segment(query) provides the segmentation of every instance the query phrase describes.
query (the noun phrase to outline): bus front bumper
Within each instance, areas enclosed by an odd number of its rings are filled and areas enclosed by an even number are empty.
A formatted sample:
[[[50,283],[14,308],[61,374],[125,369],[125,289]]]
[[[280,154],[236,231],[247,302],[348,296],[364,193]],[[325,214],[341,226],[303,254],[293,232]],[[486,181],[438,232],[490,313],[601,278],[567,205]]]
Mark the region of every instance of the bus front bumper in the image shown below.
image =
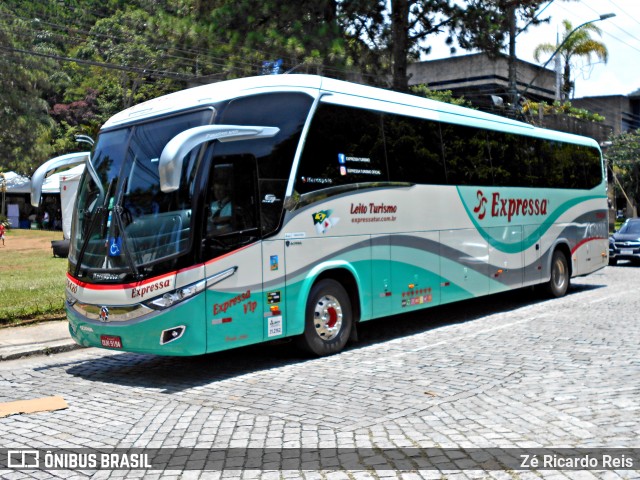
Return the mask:
[[[112,350],[170,356],[192,356],[206,353],[206,326],[204,316],[204,295],[200,295],[164,311],[158,311],[133,321],[123,322],[105,322],[86,318],[67,304],[66,308],[70,334],[73,339],[80,345],[87,347],[107,348]]]

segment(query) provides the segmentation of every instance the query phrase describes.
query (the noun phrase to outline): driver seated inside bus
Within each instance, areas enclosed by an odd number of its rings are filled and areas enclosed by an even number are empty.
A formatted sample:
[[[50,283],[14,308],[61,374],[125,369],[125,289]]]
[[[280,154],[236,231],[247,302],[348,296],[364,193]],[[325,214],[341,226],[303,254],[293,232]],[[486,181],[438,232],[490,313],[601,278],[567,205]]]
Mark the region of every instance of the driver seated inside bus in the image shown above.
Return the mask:
[[[230,196],[228,184],[218,181],[214,183],[213,191],[214,200],[210,203],[210,212],[208,222],[208,232],[216,234],[225,233],[232,230],[232,221],[233,207]]]

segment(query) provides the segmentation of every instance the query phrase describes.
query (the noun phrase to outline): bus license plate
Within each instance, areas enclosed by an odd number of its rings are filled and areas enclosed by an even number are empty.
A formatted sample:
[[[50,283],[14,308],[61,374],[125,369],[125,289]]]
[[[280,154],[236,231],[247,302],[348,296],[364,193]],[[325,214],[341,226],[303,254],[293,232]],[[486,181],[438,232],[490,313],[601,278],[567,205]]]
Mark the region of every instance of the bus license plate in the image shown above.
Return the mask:
[[[114,348],[122,348],[122,344],[121,337],[117,336],[101,335],[101,343],[103,347]]]

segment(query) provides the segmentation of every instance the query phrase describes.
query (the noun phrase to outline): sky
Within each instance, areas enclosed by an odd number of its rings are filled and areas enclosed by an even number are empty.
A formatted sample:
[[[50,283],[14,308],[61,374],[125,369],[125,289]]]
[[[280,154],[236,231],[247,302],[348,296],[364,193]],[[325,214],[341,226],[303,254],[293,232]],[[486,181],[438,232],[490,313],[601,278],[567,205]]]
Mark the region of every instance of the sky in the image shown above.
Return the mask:
[[[593,23],[602,30],[602,37],[592,33],[592,37],[601,41],[607,46],[609,53],[609,61],[605,64],[594,58],[594,63],[590,65],[580,60],[573,71],[575,86],[574,98],[589,96],[612,95],[620,94],[626,95],[640,89],[640,0],[554,0],[542,11],[540,18],[552,17],[549,23],[531,27],[517,37],[516,54],[519,59],[542,65],[549,57],[544,57],[540,62],[536,62],[533,56],[534,48],[541,43],[555,43],[557,32],[563,33],[562,19],[568,19],[575,27],[584,22],[599,18],[602,14],[615,13],[615,17]],[[432,53],[428,56],[429,60],[450,57],[448,47],[434,43]],[[457,54],[466,54],[471,53],[460,49]],[[553,68],[553,60],[547,68]]]

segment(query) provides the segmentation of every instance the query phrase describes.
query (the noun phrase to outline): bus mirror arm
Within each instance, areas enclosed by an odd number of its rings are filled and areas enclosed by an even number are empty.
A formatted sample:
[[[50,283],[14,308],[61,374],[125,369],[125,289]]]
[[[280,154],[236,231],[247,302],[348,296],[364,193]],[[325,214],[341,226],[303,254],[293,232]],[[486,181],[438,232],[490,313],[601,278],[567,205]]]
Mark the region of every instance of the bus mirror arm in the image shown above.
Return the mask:
[[[61,168],[86,162],[90,155],[90,152],[76,152],[53,158],[42,164],[34,173],[31,180],[31,205],[37,208],[40,203],[43,185],[48,173]]]
[[[217,140],[221,142],[226,142],[271,137],[275,136],[279,131],[278,127],[219,125],[206,125],[185,130],[171,139],[164,148],[159,158],[159,169],[160,187],[163,192],[168,193],[175,191],[179,188],[184,157],[192,150],[201,144]]]

